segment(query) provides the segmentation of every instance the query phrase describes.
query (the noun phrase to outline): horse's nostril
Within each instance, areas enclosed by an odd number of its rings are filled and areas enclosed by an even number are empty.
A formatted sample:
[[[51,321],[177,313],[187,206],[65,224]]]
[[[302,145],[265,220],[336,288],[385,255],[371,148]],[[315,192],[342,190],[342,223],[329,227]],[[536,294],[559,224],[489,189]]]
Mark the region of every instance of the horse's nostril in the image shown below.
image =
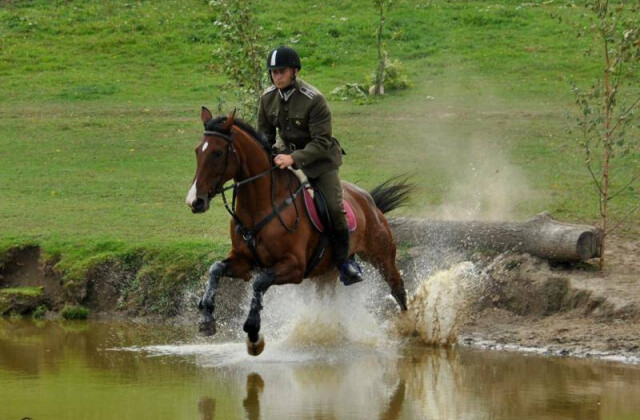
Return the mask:
[[[198,198],[192,203],[192,207],[193,211],[202,211],[204,208],[204,200],[200,198]]]

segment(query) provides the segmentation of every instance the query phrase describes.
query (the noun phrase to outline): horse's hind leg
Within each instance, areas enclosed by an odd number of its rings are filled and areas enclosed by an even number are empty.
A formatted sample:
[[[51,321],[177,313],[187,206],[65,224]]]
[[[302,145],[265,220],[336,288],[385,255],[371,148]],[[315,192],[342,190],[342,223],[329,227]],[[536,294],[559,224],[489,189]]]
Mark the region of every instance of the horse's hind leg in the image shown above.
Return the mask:
[[[363,258],[379,270],[385,281],[390,287],[392,295],[402,311],[407,311],[407,303],[406,292],[403,280],[398,270],[395,262],[396,252],[396,247],[390,232],[385,233],[381,233],[375,241],[368,241],[369,247],[360,253]],[[381,236],[384,239],[380,240]]]

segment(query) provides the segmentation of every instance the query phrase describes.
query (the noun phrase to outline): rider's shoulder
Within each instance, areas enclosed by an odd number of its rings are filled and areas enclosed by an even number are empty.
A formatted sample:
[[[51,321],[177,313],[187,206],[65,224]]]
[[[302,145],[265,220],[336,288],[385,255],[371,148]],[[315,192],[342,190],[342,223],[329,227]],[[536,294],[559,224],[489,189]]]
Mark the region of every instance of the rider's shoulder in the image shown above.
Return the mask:
[[[299,79],[299,89],[300,93],[310,100],[319,99],[323,97],[322,93],[316,88],[308,83],[303,81]]]
[[[276,91],[276,87],[275,85],[271,85],[271,86],[267,88],[263,91],[262,96],[264,96]]]

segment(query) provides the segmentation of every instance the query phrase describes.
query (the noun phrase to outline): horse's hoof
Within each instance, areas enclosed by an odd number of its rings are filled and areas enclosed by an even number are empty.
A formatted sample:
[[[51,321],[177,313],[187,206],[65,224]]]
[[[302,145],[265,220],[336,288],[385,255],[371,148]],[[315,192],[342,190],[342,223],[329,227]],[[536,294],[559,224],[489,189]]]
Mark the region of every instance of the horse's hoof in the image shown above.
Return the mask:
[[[215,320],[213,318],[209,319],[204,319],[207,317],[203,317],[199,323],[199,332],[206,336],[211,336],[215,334],[217,332]]]
[[[247,350],[249,355],[256,356],[260,355],[263,351],[265,347],[265,343],[264,338],[262,334],[258,334],[258,338],[256,342],[252,342],[248,337],[246,342],[247,346]]]

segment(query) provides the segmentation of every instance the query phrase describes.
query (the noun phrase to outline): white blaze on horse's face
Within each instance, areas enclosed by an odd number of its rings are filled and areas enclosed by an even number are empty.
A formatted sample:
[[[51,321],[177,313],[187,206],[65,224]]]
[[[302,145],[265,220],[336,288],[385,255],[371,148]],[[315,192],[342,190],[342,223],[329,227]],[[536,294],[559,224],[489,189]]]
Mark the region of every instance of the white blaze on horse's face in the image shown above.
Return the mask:
[[[193,207],[192,206],[197,197],[197,190],[196,186],[197,180],[194,180],[194,182],[192,186],[188,192],[186,199],[186,202],[189,207]]]
[[[205,142],[203,146],[202,147],[202,152],[205,152],[209,145],[209,142]]]

